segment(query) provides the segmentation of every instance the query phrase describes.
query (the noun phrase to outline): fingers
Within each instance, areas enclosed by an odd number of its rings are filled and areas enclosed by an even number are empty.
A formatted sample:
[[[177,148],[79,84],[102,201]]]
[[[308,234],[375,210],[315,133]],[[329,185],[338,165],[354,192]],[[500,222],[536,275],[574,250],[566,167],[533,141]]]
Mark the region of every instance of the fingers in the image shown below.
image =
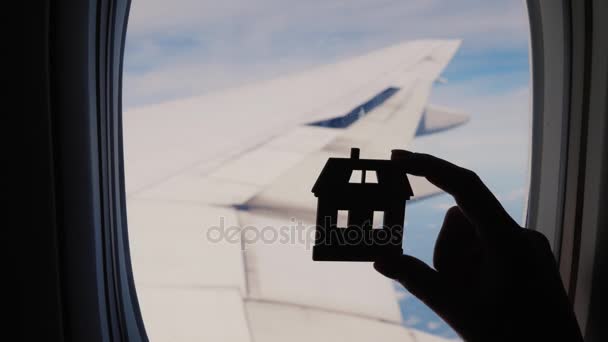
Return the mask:
[[[479,230],[480,236],[485,237],[493,235],[498,231],[507,227],[516,227],[517,225],[504,209],[497,199],[474,172],[468,170],[436,157],[425,154],[414,153],[402,150],[393,150],[391,159],[402,161],[402,166],[405,172],[418,176],[422,176],[441,189],[452,195],[464,214]]]
[[[378,260],[374,264],[374,268],[380,273],[387,277],[395,280],[402,284],[407,290],[434,310],[439,312],[443,310],[443,304],[445,296],[438,273],[419,259],[408,255],[403,255],[396,258]]]
[[[433,262],[435,269],[440,273],[443,278],[452,282],[463,283],[474,281],[475,276],[478,272],[482,255],[482,249],[476,229],[463,214],[459,207],[455,206],[447,210],[442,227],[437,238],[434,251]]]

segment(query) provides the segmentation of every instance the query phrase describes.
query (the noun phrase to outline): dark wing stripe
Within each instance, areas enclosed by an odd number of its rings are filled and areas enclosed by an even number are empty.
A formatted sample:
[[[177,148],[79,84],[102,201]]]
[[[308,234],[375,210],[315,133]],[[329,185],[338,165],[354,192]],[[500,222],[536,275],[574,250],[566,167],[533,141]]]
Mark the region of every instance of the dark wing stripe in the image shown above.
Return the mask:
[[[362,104],[356,107],[344,115],[329,119],[310,123],[307,125],[313,126],[317,126],[329,128],[346,128],[370,112],[377,107],[381,105],[401,89],[397,87],[389,87]]]

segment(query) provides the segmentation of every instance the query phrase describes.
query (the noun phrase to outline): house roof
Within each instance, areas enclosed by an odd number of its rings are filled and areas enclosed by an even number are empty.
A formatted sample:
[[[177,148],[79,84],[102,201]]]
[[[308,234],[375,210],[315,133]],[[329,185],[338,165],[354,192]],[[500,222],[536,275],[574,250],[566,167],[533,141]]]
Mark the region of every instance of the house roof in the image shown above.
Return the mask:
[[[354,149],[350,158],[329,158],[314,185],[312,191],[317,197],[322,194],[334,193],[346,190],[352,190],[359,186],[372,187],[378,191],[393,195],[398,194],[408,198],[414,195],[406,174],[396,161],[386,160],[364,159],[358,159],[358,150]],[[358,170],[375,171],[377,176],[377,184],[373,183],[349,183],[351,175],[354,170]]]

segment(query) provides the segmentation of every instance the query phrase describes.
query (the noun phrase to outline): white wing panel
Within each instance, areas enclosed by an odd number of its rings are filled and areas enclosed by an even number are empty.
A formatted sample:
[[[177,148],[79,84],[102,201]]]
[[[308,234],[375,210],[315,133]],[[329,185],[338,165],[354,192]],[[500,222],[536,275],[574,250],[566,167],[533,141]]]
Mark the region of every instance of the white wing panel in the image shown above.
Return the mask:
[[[265,147],[278,151],[290,151],[304,154],[308,154],[319,150],[336,138],[340,133],[339,131],[320,127],[310,126],[300,126],[268,142],[268,143]]]
[[[269,184],[276,178],[296,163],[303,157],[302,153],[279,151],[268,148],[261,148],[243,155],[231,162],[215,170],[210,176],[217,179],[237,182],[247,184],[251,184],[259,186],[264,186]]]
[[[254,242],[253,235],[245,234],[247,281],[249,298],[267,301],[296,304],[309,307],[342,312],[399,323],[401,317],[392,281],[378,274],[369,263],[334,263],[330,262],[318,263],[312,262],[311,249],[314,239],[314,227],[310,225],[294,228],[296,223],[288,219],[274,219],[250,213],[239,213],[239,220],[243,226],[261,227],[272,227],[276,235],[274,239],[271,231],[267,231],[264,237],[258,235]]]
[[[242,299],[237,291],[188,288],[138,288],[138,296],[146,326],[146,332],[150,341],[172,342],[187,341],[212,341],[251,342],[251,340]]]
[[[213,242],[207,235],[209,227],[218,226],[224,221],[224,227],[237,226],[237,219],[233,210],[224,208],[215,208],[183,203],[143,200],[130,200],[128,208],[129,236],[134,276],[137,286],[150,287],[183,286],[190,287],[218,287],[235,289],[245,292],[244,266],[239,235],[234,236],[232,241]]]
[[[314,213],[316,209],[316,199],[311,192],[312,186],[320,173],[328,158],[336,155],[335,153],[327,152],[322,150],[308,155],[300,162],[276,179],[271,186],[264,189],[246,203],[249,207],[267,210],[266,215],[272,215],[293,216],[300,220],[307,222],[314,222]]]
[[[148,190],[142,191],[132,197],[136,199],[148,199],[170,201],[182,201],[204,204],[227,206],[245,202],[261,190],[259,186],[240,182],[236,182],[202,176],[197,173],[189,172],[174,177]]]

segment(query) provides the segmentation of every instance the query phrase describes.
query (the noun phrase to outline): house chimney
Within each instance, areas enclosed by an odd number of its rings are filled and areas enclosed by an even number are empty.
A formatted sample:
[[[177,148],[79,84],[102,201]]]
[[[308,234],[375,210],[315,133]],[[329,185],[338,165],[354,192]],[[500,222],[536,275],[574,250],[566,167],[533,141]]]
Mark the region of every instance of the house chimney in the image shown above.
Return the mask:
[[[359,159],[360,152],[359,148],[351,148],[351,152],[350,157],[352,159]]]

